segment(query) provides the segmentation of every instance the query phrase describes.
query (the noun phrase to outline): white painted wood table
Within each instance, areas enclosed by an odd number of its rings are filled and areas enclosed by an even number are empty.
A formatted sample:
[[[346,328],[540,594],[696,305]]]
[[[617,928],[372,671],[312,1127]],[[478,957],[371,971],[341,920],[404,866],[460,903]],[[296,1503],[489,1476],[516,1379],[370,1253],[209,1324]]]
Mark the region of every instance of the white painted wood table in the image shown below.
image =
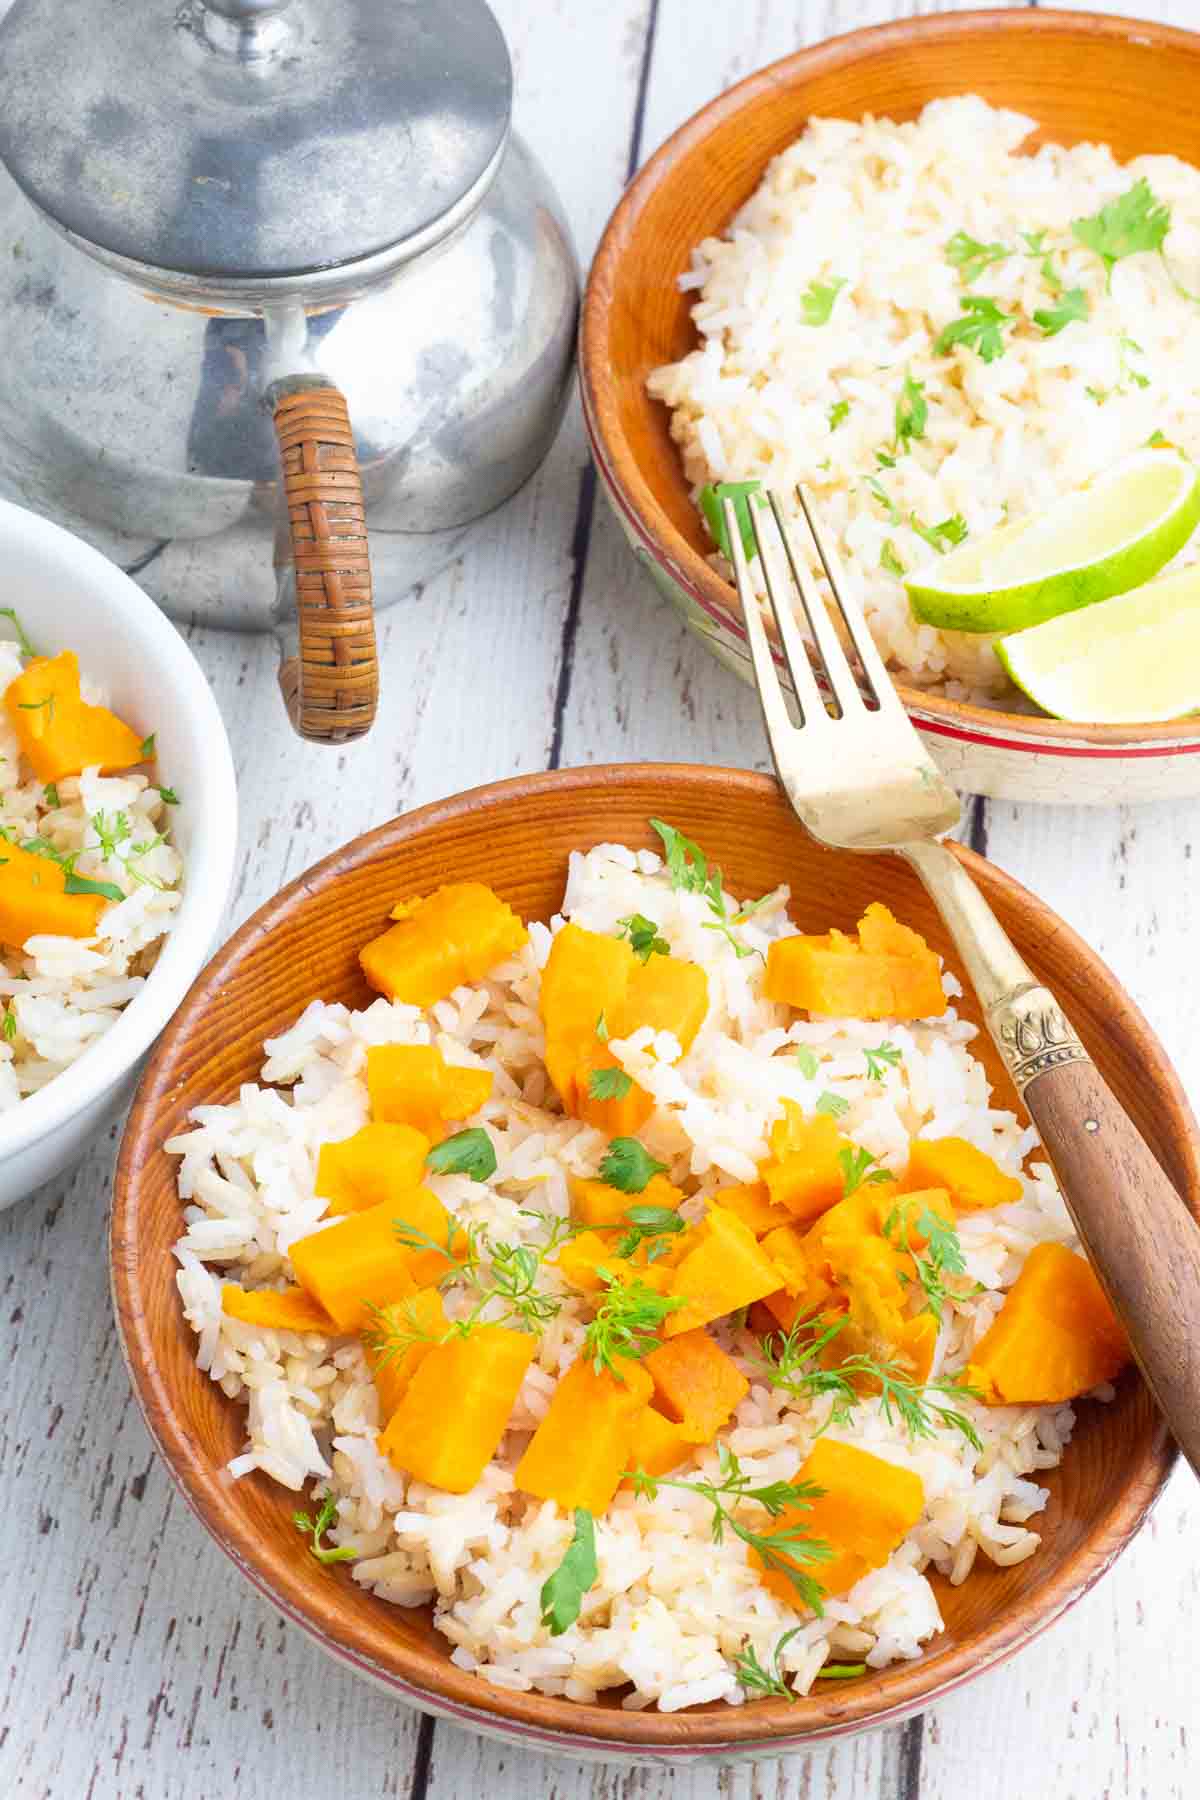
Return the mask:
[[[1200,1675],[1193,1628],[1200,1564],[1188,1478],[1178,1474],[1139,1540],[1095,1592],[1019,1658],[905,1726],[774,1763],[719,1771],[590,1769],[511,1752],[408,1710],[331,1665],[239,1579],[174,1494],[133,1404],[111,1321],[103,1242],[115,1133],[68,1179],[0,1219],[0,1800],[274,1800],[284,1792],[312,1800],[458,1800],[633,1800],[1009,1800],[1189,1800],[1200,1791]],[[317,857],[397,812],[494,778],[558,764],[651,758],[767,766],[755,701],[653,596],[597,497],[575,408],[541,474],[496,518],[470,560],[388,610],[381,630],[385,711],[370,741],[343,751],[301,747],[284,724],[267,642],[210,634],[192,638],[229,722],[242,786],[241,845],[230,928]],[[554,172],[585,259],[630,172],[691,110],[732,81],[804,42],[919,9],[898,0],[493,0],[515,51],[519,124]],[[1044,896],[1115,966],[1189,1080],[1200,1075],[1194,971],[1200,908],[1192,861],[1200,804],[1102,812],[973,804],[970,840]],[[1122,11],[1200,25],[1200,0],[1128,0]]]

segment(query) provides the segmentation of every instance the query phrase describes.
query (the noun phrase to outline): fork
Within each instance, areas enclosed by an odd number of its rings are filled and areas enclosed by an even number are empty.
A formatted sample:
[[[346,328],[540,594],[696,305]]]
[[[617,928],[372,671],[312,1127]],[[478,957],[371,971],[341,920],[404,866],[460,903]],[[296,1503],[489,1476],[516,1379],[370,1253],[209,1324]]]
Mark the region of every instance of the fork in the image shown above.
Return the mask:
[[[1055,997],[1023,961],[958,857],[941,840],[961,819],[960,802],[927,752],[903,707],[819,518],[803,489],[796,489],[804,518],[859,666],[856,672],[774,492],[744,501],[799,720],[793,722],[750,576],[737,508],[727,496],[722,510],[776,774],[795,812],[812,836],[832,849],[896,853],[911,865],[930,894],[957,946],[997,1048],[1040,1135],[1081,1242],[1125,1328],[1136,1360],[1186,1459],[1200,1476],[1200,1230],[1137,1129],[1106,1085]],[[798,593],[815,648],[813,658],[789,600]],[[813,662],[822,665],[828,701]]]

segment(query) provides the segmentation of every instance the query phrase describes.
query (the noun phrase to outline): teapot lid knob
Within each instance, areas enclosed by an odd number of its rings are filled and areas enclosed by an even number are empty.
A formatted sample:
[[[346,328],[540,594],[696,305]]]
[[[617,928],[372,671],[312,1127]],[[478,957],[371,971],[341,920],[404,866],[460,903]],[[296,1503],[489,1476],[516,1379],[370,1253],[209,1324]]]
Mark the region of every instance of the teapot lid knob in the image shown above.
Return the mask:
[[[108,0],[102,32],[96,29],[96,0],[19,0],[0,20],[0,62],[5,72],[6,105],[0,109],[0,157],[29,198],[71,236],[110,262],[194,278],[200,287],[287,285],[366,259],[418,253],[468,215],[495,173],[508,136],[513,79],[507,46],[485,0]]]

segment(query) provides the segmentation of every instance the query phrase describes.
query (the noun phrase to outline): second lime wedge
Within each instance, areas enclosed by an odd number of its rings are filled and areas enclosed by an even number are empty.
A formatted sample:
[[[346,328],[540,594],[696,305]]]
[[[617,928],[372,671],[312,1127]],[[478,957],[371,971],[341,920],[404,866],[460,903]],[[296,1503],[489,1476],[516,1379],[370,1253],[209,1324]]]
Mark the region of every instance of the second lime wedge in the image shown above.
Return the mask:
[[[999,641],[996,651],[1014,682],[1047,713],[1072,722],[1118,724],[1166,721],[1200,710],[1200,565],[1195,565],[1087,609],[1062,616]]]
[[[1019,631],[1142,585],[1159,572],[1187,541],[1200,519],[1200,479],[1194,466],[1173,449],[1141,449],[1037,517],[1002,528],[939,559],[908,578],[905,583],[916,617],[939,628],[970,632]]]

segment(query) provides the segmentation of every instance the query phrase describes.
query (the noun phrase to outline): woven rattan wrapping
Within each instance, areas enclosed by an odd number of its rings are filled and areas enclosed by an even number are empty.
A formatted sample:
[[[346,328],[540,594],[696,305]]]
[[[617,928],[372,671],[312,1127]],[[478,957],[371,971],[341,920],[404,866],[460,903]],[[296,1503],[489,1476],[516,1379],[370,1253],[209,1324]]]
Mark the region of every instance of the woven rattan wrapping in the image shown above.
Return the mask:
[[[282,666],[279,680],[293,725],[304,738],[341,743],[363,735],[373,723],[378,699],[378,665],[372,606],[372,587],[362,489],[346,402],[334,387],[322,387],[283,394],[275,407],[274,420],[281,454],[296,582],[300,653]]]

